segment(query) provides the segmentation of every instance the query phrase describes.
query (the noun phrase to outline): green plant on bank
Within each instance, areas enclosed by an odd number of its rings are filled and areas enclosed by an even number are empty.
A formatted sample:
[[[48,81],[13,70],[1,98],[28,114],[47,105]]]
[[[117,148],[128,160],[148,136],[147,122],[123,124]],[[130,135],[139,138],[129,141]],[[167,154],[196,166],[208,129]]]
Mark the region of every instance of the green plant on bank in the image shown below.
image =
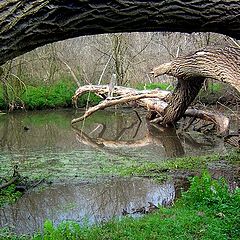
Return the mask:
[[[240,164],[240,151],[236,150],[223,155],[217,154],[213,155],[199,156],[191,156],[178,158],[174,159],[170,159],[169,161],[154,162],[150,162],[144,163],[139,165],[138,163],[134,163],[130,166],[125,167],[124,165],[121,169],[118,169],[122,176],[127,176],[131,175],[136,176],[147,176],[152,178],[157,179],[164,177],[164,173],[169,170],[200,171],[206,170],[208,168],[208,164],[212,162],[225,160],[229,164]]]
[[[143,83],[137,85],[136,88],[140,90],[145,90],[143,89],[152,90],[158,88],[162,90],[173,90],[174,88],[171,84],[167,83],[156,82],[154,83],[143,84]]]
[[[18,191],[14,190],[16,189],[16,185],[15,184],[11,184],[11,185],[4,189],[0,190],[0,207],[4,206],[2,205],[11,204],[13,203],[22,196],[22,193]]]
[[[136,89],[148,89],[150,90],[158,88],[162,90],[167,90],[165,89],[172,90],[174,89],[174,86],[172,84],[161,82],[155,82],[153,83],[144,84],[142,83],[137,85]],[[217,93],[221,92],[222,88],[222,84],[217,82],[212,82],[210,83],[209,83],[205,91],[206,93],[206,91],[210,93]]]
[[[72,97],[77,87],[74,83],[66,80],[62,80],[52,85],[46,85],[36,86],[26,85],[23,91],[19,95],[18,93],[18,98],[15,98],[14,102],[16,106],[20,106],[24,105],[25,108],[31,110],[38,109],[57,108],[64,107],[68,107],[72,106]],[[78,105],[80,107],[86,106],[88,104],[92,105],[98,103],[100,100],[100,98],[93,94],[85,94],[79,98]],[[7,102],[4,96],[3,88],[0,87],[0,109],[7,109],[9,102]]]
[[[101,225],[87,226],[81,226],[77,223],[72,221],[66,221],[56,226],[49,220],[45,221],[43,232],[35,235],[29,239],[39,240],[42,239],[46,240],[83,239],[159,239],[167,240],[174,239],[197,239],[212,240],[239,239],[240,235],[240,206],[240,192],[237,188],[231,193],[223,179],[213,180],[208,172],[203,172],[202,177],[195,177],[191,180],[191,184],[189,190],[183,193],[181,198],[177,201],[173,207],[169,208],[160,207],[155,213],[143,216],[142,218],[136,219],[127,216],[119,220],[113,220]],[[12,235],[5,229],[1,229],[0,235],[5,231],[5,239],[28,239],[27,236],[20,236]]]

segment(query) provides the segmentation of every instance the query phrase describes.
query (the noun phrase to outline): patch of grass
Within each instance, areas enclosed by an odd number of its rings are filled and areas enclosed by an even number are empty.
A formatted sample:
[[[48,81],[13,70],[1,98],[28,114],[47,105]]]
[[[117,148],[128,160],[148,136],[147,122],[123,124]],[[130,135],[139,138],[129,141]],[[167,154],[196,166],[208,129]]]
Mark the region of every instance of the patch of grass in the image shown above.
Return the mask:
[[[0,240],[28,240],[32,238],[29,236],[23,235],[19,236],[13,233],[12,232],[9,228],[3,227],[5,228],[0,228]]]
[[[162,90],[164,90],[169,89],[167,90],[172,90],[175,88],[168,83],[166,83],[156,82],[156,83],[140,84],[139,84],[135,87],[140,90],[146,89],[151,90],[158,88]]]
[[[26,109],[31,110],[40,110],[50,108],[57,108],[72,107],[72,97],[74,93],[77,88],[76,84],[69,81],[63,80],[59,80],[58,82],[52,85],[44,85],[44,84],[36,86],[30,85],[26,85],[23,92],[15,99],[15,103],[21,106],[23,102]],[[100,98],[93,94],[85,94],[79,98],[78,104],[80,108],[81,107],[86,106],[87,103],[91,105],[98,103],[100,100]],[[6,109],[8,104],[4,100],[3,94],[3,90],[0,86],[0,109]]]
[[[122,220],[113,220],[102,225],[98,225],[90,227],[86,226],[81,226],[74,222],[69,221],[61,223],[56,228],[50,220],[45,222],[44,227],[43,234],[37,234],[32,238],[36,240],[45,239],[133,239],[208,239],[239,239],[240,235],[240,218],[239,214],[240,192],[238,189],[232,193],[229,192],[224,180],[212,180],[208,173],[203,173],[202,177],[195,177],[192,179],[190,189],[184,193],[181,199],[177,201],[174,207],[170,208],[162,208],[154,214],[145,216],[139,219],[134,219],[130,217],[123,218]]]
[[[156,162],[152,163],[150,162],[146,162],[140,165],[136,163],[131,166],[121,168],[120,171],[123,176],[127,175],[142,176],[148,176],[154,178],[158,178],[164,176],[164,172],[171,170],[181,170],[202,171],[208,169],[208,163],[215,161],[219,161],[223,160],[229,163],[234,164],[240,164],[240,153],[237,151],[227,153],[226,155],[215,154],[217,155],[197,156],[192,156],[173,159],[166,161]]]

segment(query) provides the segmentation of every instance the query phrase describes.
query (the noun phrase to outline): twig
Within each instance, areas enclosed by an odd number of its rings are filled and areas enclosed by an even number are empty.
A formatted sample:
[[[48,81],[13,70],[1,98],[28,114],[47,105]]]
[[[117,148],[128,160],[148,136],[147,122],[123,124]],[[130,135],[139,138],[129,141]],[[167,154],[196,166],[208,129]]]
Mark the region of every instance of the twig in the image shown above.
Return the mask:
[[[9,186],[14,183],[19,179],[19,175],[12,178],[12,179],[5,183],[1,185],[0,186],[0,190],[1,190],[8,187]]]

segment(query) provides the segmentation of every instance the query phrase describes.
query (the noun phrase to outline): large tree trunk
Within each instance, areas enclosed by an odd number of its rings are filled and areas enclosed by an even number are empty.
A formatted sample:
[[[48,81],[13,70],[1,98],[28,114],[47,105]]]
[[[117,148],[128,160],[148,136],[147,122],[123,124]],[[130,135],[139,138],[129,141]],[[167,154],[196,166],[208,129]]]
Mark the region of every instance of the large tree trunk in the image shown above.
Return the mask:
[[[240,39],[240,1],[232,1],[224,0],[220,1],[212,0],[207,1],[201,0],[197,1],[169,0],[163,1],[147,0],[143,1],[135,0],[108,0],[104,1],[94,0],[58,0],[54,1],[38,0],[27,1],[7,0],[0,1],[0,65],[15,57],[45,44],[65,39],[82,35],[116,32],[151,31],[167,31],[192,32],[216,32],[225,34]]]
[[[221,82],[225,82],[230,84],[240,92],[240,48],[226,47],[221,48],[215,47],[208,47],[194,52],[187,55],[175,58],[171,62],[165,63],[153,69],[152,74],[156,77],[165,74],[173,76],[179,80],[173,94],[170,98],[168,107],[166,108],[162,123],[165,125],[175,123],[181,118],[188,107],[197,95],[200,90],[203,83],[206,79],[210,78]]]
[[[176,122],[182,117],[189,106],[195,98],[199,92],[201,88],[204,81],[203,77],[199,79],[197,78],[190,80],[179,79],[179,80],[175,89],[170,99],[169,103],[164,112],[164,114],[162,124],[165,125],[171,125]],[[191,80],[195,81],[193,83]]]

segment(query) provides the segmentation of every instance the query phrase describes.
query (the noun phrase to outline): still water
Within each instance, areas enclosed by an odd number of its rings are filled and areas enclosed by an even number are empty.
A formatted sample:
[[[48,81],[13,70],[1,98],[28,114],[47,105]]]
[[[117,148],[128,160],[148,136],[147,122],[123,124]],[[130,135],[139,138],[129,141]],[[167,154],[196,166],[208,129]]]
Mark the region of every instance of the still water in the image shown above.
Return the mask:
[[[123,166],[130,166],[134,163],[139,164],[149,161],[153,162],[166,161],[170,158],[183,156],[202,155],[213,153],[223,153],[227,150],[222,139],[192,132],[183,132],[172,129],[164,129],[148,124],[145,120],[145,112],[137,112],[125,109],[116,111],[112,110],[98,112],[83,122],[71,127],[71,119],[82,114],[81,112],[76,113],[72,110],[47,111],[9,114],[0,116],[0,176],[12,175],[9,169],[18,164],[21,175],[41,178],[43,176],[54,181],[53,185],[42,190],[29,192],[15,204],[4,208],[0,210],[0,227],[5,226],[13,227],[14,231],[18,233],[31,233],[42,228],[44,220],[51,219],[56,225],[63,220],[75,220],[82,224],[88,219],[90,224],[107,220],[113,217],[119,217],[123,208],[129,211],[133,208],[145,206],[149,200],[155,204],[160,204],[164,201],[172,201],[179,193],[180,186],[171,181],[159,185],[146,179],[134,179],[114,178],[109,181],[109,171],[114,172],[115,168]]]
[[[131,110],[113,111],[100,111],[93,115],[84,122],[72,127],[70,122],[74,115],[74,111],[68,110],[54,111],[19,113],[0,116],[0,158],[1,164],[7,166],[17,164],[22,164],[27,170],[37,167],[39,171],[42,168],[51,168],[50,171],[54,170],[52,166],[63,163],[67,168],[67,164],[71,168],[80,162],[87,165],[95,161],[100,156],[111,160],[124,158],[132,158],[137,160],[162,161],[167,158],[183,156],[198,155],[203,155],[211,153],[222,153],[226,151],[226,147],[221,138],[217,138],[197,133],[176,132],[174,129],[162,129],[146,123],[145,118],[145,112],[139,112],[140,119],[137,117],[135,112]]]
[[[51,219],[55,225],[64,220],[74,220],[82,224],[88,224],[104,222],[114,217],[120,218],[123,208],[132,213],[132,208],[140,208],[148,205],[148,201],[152,202],[157,205],[166,202],[170,202],[175,198],[176,192],[173,183],[169,182],[159,185],[145,179],[124,179],[120,178],[101,182],[102,183],[86,183],[71,185],[57,185],[44,190],[24,195],[16,204],[0,209],[0,226],[9,226],[17,233],[31,233],[42,229],[44,220]],[[132,215],[133,217],[138,215]]]

